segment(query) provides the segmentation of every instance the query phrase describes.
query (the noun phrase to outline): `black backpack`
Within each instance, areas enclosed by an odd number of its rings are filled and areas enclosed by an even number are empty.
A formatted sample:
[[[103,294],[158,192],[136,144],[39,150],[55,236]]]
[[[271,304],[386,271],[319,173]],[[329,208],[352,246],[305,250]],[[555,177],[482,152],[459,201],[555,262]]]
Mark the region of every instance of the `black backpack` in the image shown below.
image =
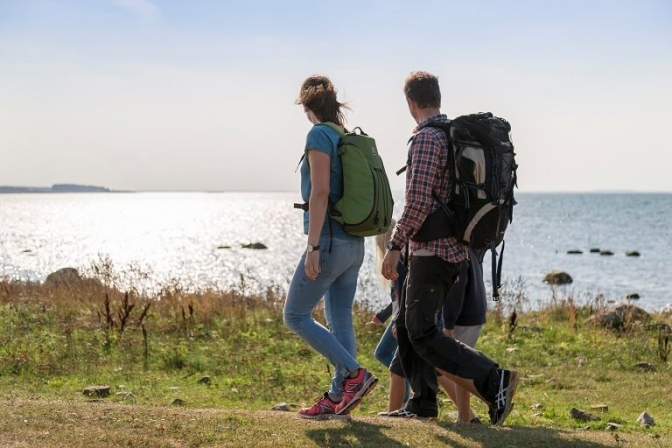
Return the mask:
[[[459,117],[449,122],[429,122],[422,127],[432,127],[442,130],[446,135],[449,147],[448,168],[452,185],[448,198],[435,197],[440,206],[436,211],[430,214],[421,228],[412,239],[416,241],[428,241],[453,235],[461,242],[472,247],[480,256],[480,262],[485,251],[490,248],[492,255],[493,299],[498,301],[504,247],[503,243],[498,263],[496,249],[503,241],[505,231],[512,220],[513,207],[515,202],[513,189],[517,187],[517,180],[514,148],[509,135],[511,128],[507,121],[490,113],[479,113]]]

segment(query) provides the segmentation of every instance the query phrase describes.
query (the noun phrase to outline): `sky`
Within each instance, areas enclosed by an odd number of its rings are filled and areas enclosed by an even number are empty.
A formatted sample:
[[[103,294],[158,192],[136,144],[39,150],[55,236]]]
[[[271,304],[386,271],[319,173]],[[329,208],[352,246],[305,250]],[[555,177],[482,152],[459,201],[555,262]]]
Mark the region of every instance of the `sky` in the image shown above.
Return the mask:
[[[358,126],[376,139],[393,188],[403,189],[405,178],[393,173],[405,163],[408,139],[415,125],[407,109],[403,93],[403,81],[412,71],[425,70],[438,75],[442,92],[442,111],[450,117],[487,110],[510,121],[518,165],[519,190],[525,192],[637,191],[672,192],[672,111],[672,2],[648,0],[449,1],[343,0],[339,2],[291,0],[193,1],[155,0],[0,0],[0,185],[47,186],[57,183],[96,185],[119,190],[182,191],[298,191],[300,182],[297,166],[311,125],[295,102],[302,80],[315,73],[330,76],[341,100],[351,104],[347,126]]]

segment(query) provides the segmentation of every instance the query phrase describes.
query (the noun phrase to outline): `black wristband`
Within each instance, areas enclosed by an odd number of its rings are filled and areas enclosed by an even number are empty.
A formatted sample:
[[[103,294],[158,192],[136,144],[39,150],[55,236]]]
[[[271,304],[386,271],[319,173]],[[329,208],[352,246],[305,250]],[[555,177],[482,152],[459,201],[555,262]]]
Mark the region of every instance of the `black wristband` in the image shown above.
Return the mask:
[[[387,249],[391,251],[394,250],[400,251],[401,249],[402,248],[395,244],[390,241],[387,245]]]

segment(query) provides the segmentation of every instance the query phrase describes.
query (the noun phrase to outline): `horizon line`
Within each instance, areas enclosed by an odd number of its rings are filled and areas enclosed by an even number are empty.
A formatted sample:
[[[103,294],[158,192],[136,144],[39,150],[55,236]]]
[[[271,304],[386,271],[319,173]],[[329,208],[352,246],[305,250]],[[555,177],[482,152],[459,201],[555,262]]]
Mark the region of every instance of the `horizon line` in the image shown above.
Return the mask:
[[[71,184],[54,184],[57,185],[67,185],[77,187],[83,187],[102,188],[109,191],[92,191],[103,193],[109,192],[112,193],[294,193],[299,191],[292,189],[249,189],[245,188],[237,189],[143,189],[136,190],[130,189],[118,189],[94,185],[90,185],[70,183]],[[571,190],[548,190],[544,189],[534,190],[525,190],[517,189],[514,193],[529,194],[671,194],[672,190],[640,190],[618,189]],[[0,190],[5,189],[18,189],[27,190],[19,193],[60,193],[62,192],[52,190],[53,186],[44,187],[30,186],[0,185]],[[391,188],[395,192],[403,192],[404,188]],[[91,193],[86,191],[82,191],[82,193]],[[10,191],[3,193],[13,193]]]

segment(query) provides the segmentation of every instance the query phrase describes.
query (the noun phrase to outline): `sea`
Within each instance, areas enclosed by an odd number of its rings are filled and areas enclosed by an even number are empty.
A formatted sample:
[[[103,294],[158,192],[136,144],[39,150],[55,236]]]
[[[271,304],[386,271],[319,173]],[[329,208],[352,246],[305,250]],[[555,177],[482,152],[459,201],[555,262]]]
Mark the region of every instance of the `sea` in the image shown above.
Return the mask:
[[[306,242],[302,229],[302,212],[293,208],[293,203],[300,200],[298,193],[280,192],[135,192],[131,193],[56,193],[0,194],[0,279],[44,281],[50,273],[65,267],[74,267],[85,275],[105,275],[121,288],[134,288],[151,294],[168,287],[192,291],[210,289],[260,295],[285,293]],[[502,268],[503,291],[510,291],[501,300],[523,293],[528,306],[534,307],[552,300],[570,297],[579,303],[600,300],[619,302],[628,294],[638,294],[637,306],[654,312],[672,303],[672,193],[518,193],[512,221],[506,234]],[[389,296],[379,277],[373,238],[367,238],[365,263],[361,269],[356,299],[362,305],[373,309],[387,303]],[[564,270],[574,279],[570,285],[552,287],[543,283],[544,275],[553,270]],[[491,287],[490,254],[485,255],[484,276],[487,289]],[[403,205],[403,191],[395,191],[395,216],[399,218]],[[264,244],[267,249],[251,249],[243,246],[257,242]],[[613,255],[594,254],[591,249],[610,251]],[[626,251],[637,251],[639,256],[626,256]]]

